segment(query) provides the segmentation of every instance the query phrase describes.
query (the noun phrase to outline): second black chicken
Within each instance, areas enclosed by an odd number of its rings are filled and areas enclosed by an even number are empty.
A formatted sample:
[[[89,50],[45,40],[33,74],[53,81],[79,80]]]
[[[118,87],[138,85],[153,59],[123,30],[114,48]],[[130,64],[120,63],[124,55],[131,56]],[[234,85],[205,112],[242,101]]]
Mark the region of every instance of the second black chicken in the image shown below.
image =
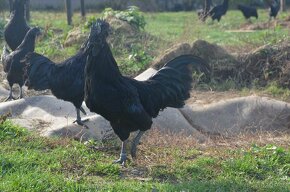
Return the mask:
[[[46,57],[40,54],[36,53],[32,53],[27,55],[26,60],[27,65],[26,72],[27,80],[26,84],[29,89],[39,90],[37,91],[43,90],[50,89],[53,95],[59,99],[61,99],[73,103],[76,109],[77,117],[75,122],[78,124],[88,128],[81,119],[80,111],[86,115],[86,113],[82,106],[82,103],[84,99],[84,70],[86,62],[87,55],[86,46],[85,42],[80,49],[77,54],[60,63],[55,63]]]

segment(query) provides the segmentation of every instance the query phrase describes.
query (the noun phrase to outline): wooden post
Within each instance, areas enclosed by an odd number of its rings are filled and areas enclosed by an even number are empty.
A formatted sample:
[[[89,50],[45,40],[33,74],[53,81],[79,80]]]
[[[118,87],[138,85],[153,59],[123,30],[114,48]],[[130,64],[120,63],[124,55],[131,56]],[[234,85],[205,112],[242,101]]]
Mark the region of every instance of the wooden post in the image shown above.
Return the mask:
[[[72,7],[71,0],[65,0],[65,6],[66,4],[65,8],[66,6],[67,17],[67,21],[68,25],[71,25],[72,23]]]
[[[286,10],[286,0],[280,0],[281,9],[284,13]]]
[[[80,0],[81,8],[81,15],[84,19],[86,14],[85,9],[85,5],[84,0]]]
[[[29,21],[30,21],[30,0],[26,0],[25,7],[26,20]]]

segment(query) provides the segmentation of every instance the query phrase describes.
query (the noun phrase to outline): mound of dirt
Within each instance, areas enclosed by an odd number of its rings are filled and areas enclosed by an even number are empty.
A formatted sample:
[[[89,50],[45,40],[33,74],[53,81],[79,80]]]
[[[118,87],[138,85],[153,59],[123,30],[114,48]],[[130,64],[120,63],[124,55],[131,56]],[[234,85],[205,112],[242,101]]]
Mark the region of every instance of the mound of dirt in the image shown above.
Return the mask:
[[[108,41],[111,42],[117,43],[119,41],[114,39],[119,39],[118,37],[122,38],[131,39],[136,36],[138,32],[136,28],[135,30],[135,27],[124,21],[120,20],[116,18],[112,18],[107,20],[112,30],[110,31],[111,35],[109,36]],[[65,41],[63,45],[67,47],[70,46],[77,44],[81,45],[86,40],[88,36],[88,32],[84,33],[82,28],[80,27],[76,27],[69,32]]]
[[[130,25],[127,21],[121,20],[115,17],[109,17],[105,20],[110,24],[110,34],[108,38],[108,41],[112,46],[125,48],[129,50],[131,50],[133,45],[137,43],[143,43],[140,41],[144,40],[153,41],[157,38],[153,36],[152,36],[147,33],[143,31],[140,31],[136,26],[132,25]],[[80,27],[76,27],[69,32],[67,37],[64,43],[64,46],[70,46],[76,44],[82,44],[88,36],[88,32],[84,33],[84,30]]]
[[[245,53],[235,56],[229,53],[223,48],[215,44],[212,44],[202,40],[196,40],[191,47],[188,43],[177,44],[164,52],[161,57],[160,57],[153,62],[152,67],[159,70],[165,63],[183,54],[192,54],[200,57],[206,60],[210,66],[212,70],[211,78],[218,82],[221,82],[230,79],[234,80],[239,85],[248,86],[253,85],[266,86],[269,82],[276,81],[280,86],[289,87],[290,80],[290,42],[285,42],[274,45],[266,45],[259,48],[248,53]]]
[[[115,33],[119,34],[123,34],[127,36],[128,37],[133,37],[139,33],[140,32],[138,28],[136,26],[132,25],[130,25],[127,21],[121,20],[117,18],[112,16],[113,17],[110,17],[106,18],[106,20],[110,25]]]
[[[237,76],[241,82],[248,84],[254,82],[261,86],[265,86],[268,82],[273,81],[277,81],[282,86],[287,86],[289,83],[290,57],[290,45],[287,43],[281,43],[283,44],[271,45],[266,45],[259,48],[251,52],[240,57],[241,64],[238,68],[238,72]]]
[[[105,20],[110,24],[111,30],[111,34],[113,34],[109,36],[108,40],[113,43],[117,43],[118,39],[121,38],[132,39],[136,39],[136,35],[137,35],[141,32],[135,26],[131,25],[127,22],[119,19],[115,17],[109,17]],[[65,46],[70,46],[76,44],[81,44],[85,41],[88,36],[88,32],[84,33],[82,28],[80,27],[76,27],[69,32],[66,39],[64,43]],[[130,44],[130,43],[131,42],[127,43]]]
[[[232,55],[227,52],[224,48],[215,44],[208,43],[207,41],[202,40],[198,40],[194,42],[192,46],[191,53],[205,59],[210,65],[212,69],[212,74],[213,78],[217,81],[221,81],[226,80],[229,78],[233,78],[235,75],[237,66],[239,65],[239,61]]]
[[[231,55],[224,49],[218,45],[209,43],[203,40],[198,40],[192,43],[194,44],[191,46],[187,43],[178,44],[165,51],[162,55],[162,57],[160,57],[153,62],[152,67],[158,69],[162,67],[165,63],[183,54],[192,54],[200,57],[206,60],[212,69],[212,76],[217,80],[225,80],[234,77],[236,70],[237,66],[239,66],[239,61],[235,57]]]
[[[67,47],[77,44],[81,45],[82,44],[84,43],[88,36],[88,34],[82,32],[84,31],[79,27],[75,27],[77,28],[73,28],[68,34],[66,39],[64,43],[64,46]]]
[[[191,54],[191,46],[187,43],[180,43],[175,45],[169,49],[168,49],[160,56],[155,60],[151,66],[152,67],[158,70],[164,66],[164,64],[177,57],[184,54]]]

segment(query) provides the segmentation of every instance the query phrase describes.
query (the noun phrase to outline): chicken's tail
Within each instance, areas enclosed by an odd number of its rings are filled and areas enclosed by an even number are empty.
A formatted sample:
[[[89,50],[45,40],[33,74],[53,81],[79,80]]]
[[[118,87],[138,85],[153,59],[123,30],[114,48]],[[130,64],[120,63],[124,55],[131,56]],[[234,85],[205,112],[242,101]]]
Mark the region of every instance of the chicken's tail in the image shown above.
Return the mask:
[[[190,91],[192,87],[193,75],[194,70],[204,73],[209,79],[210,73],[210,68],[208,64],[202,58],[191,55],[182,55],[170,61],[154,75],[146,81],[136,82],[136,86],[138,90],[141,101],[146,110],[152,117],[156,117],[159,111],[167,107],[182,108],[186,102],[184,101],[190,97]]]
[[[49,82],[51,74],[51,71],[54,65],[54,63],[50,60],[42,55],[33,52],[28,54],[27,54],[24,60],[25,64],[26,62],[26,67],[24,73],[25,78],[27,79],[25,85],[28,86],[28,89],[33,89],[38,91],[48,89],[50,89],[50,84]]]

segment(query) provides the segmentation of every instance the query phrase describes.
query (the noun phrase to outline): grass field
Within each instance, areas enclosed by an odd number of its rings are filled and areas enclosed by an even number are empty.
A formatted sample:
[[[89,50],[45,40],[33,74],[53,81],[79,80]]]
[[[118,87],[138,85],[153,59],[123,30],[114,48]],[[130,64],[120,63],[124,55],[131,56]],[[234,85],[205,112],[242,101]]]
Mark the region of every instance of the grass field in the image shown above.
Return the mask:
[[[138,161],[128,163],[127,169],[111,163],[119,152],[116,144],[90,142],[85,145],[79,142],[67,139],[43,138],[28,132],[6,121],[0,124],[0,141],[1,145],[0,152],[0,191],[6,192],[27,191],[31,192],[46,191],[269,191],[282,192],[289,191],[290,152],[287,148],[287,138],[283,138],[278,142],[281,146],[274,143],[270,144],[250,144],[246,142],[239,146],[228,143],[218,144],[203,146],[196,144],[192,139],[181,136],[168,136],[150,132],[150,138],[145,139],[140,147]],[[283,139],[286,145],[282,144]]]
[[[137,161],[130,161],[125,169],[112,163],[119,153],[119,143],[100,143],[92,141],[85,144],[70,139],[48,138],[43,138],[34,133],[29,133],[22,128],[12,125],[8,120],[0,124],[0,191],[6,192],[25,191],[29,192],[48,191],[242,191],[281,192],[290,191],[290,164],[289,135],[276,137],[272,135],[259,134],[232,139],[220,138],[209,143],[199,144],[191,138],[180,135],[163,135],[157,132],[150,131],[139,147]],[[166,13],[146,13],[145,17],[147,24],[144,31],[159,39],[155,41],[144,39],[139,43],[147,47],[141,47],[137,54],[144,54],[148,63],[142,62],[142,66],[132,64],[127,56],[133,53],[125,49],[113,50],[120,65],[127,75],[133,75],[142,68],[146,68],[152,60],[172,45],[181,42],[187,42],[191,44],[194,40],[201,39],[216,43],[233,52],[245,52],[263,45],[289,40],[289,29],[277,26],[273,29],[266,29],[253,32],[238,31],[245,22],[240,12],[230,11],[223,19],[221,23],[213,23],[209,21],[201,24],[197,19],[196,13],[192,12]],[[36,51],[41,53],[56,61],[60,61],[75,53],[80,44],[64,47],[63,44],[70,30],[79,26],[85,34],[84,23],[76,12],[73,18],[74,26],[66,26],[65,14],[56,12],[32,12],[32,18],[31,25],[38,25],[44,30],[44,35],[37,44]],[[262,91],[287,97],[290,95],[288,90],[280,89],[274,85],[268,87]],[[267,12],[259,9],[260,19],[252,23],[267,22]],[[94,16],[99,17],[101,13],[89,13],[87,17]],[[283,19],[287,18],[287,13],[283,13],[278,19]],[[252,90],[243,89],[248,93]],[[137,70],[131,70],[134,66]]]

